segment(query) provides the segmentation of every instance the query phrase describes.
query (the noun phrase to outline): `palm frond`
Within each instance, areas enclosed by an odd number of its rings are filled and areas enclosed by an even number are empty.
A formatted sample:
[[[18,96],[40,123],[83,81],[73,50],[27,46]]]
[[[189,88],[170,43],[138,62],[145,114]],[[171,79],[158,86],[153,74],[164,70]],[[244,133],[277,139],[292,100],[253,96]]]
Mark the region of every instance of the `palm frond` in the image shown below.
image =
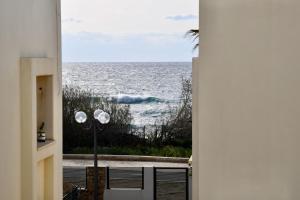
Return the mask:
[[[199,30],[197,29],[192,29],[188,31],[187,30],[186,36],[199,37]]]
[[[192,29],[188,31],[187,31],[185,35],[185,37],[189,37],[193,39],[192,40],[193,42],[198,39],[199,39],[199,29]],[[195,50],[199,47],[199,43],[198,43],[194,45],[193,50]]]

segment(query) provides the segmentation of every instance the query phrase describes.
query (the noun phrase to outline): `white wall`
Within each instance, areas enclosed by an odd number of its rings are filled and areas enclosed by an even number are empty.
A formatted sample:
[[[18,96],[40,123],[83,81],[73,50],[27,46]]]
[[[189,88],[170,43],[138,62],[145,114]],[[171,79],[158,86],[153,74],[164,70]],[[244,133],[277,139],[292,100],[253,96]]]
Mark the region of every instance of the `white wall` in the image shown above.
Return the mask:
[[[60,36],[58,35],[59,29],[57,13],[58,1],[54,0],[0,0],[0,89],[1,95],[0,102],[0,156],[1,160],[0,169],[0,189],[1,199],[17,200],[21,199],[21,140],[20,119],[21,115],[20,100],[20,57],[51,57],[60,59]],[[60,187],[61,183],[56,183]],[[61,98],[58,94],[57,98]]]
[[[300,120],[300,22],[300,1],[294,0],[200,0],[200,57],[194,66],[197,82],[193,89],[198,91],[194,96],[197,100],[193,106],[197,109],[194,123],[194,140],[198,140],[194,144],[193,158],[196,163],[198,172],[194,182],[198,185],[198,190],[193,190],[195,200],[300,200],[300,194]]]

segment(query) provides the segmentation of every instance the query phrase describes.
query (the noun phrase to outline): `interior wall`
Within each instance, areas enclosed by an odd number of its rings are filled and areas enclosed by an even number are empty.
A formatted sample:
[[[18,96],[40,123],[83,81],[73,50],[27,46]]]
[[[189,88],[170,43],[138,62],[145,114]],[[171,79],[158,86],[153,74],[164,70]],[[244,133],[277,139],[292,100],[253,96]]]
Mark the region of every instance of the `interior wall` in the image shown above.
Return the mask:
[[[55,58],[59,57],[60,51],[59,34],[59,30],[57,13],[58,1],[54,0],[0,0],[0,89],[1,93],[0,108],[0,122],[1,126],[0,135],[0,156],[1,160],[0,171],[0,189],[1,199],[6,199],[17,200],[21,199],[21,140],[20,119],[21,115],[20,102],[20,57],[50,57]],[[59,94],[56,98],[60,98]]]
[[[198,62],[193,66],[197,68],[194,75],[198,81],[194,87],[199,91],[193,94],[197,100],[193,105],[195,110],[194,133],[193,159],[197,164],[196,173],[194,177],[197,190],[193,190],[194,199],[217,200],[300,200],[300,161],[299,157],[300,149],[299,143],[300,139],[300,95],[299,91],[300,81],[300,36],[300,1],[292,0],[225,0],[200,0],[200,54]]]

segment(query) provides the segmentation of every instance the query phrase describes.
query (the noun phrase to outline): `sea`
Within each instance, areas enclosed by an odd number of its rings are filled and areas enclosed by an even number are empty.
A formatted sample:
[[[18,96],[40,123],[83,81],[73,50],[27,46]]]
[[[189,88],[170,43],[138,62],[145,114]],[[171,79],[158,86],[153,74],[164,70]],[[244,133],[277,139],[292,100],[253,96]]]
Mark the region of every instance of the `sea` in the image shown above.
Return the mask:
[[[137,126],[152,125],[159,122],[159,120],[167,115],[172,107],[176,106],[180,100],[182,79],[191,78],[192,68],[192,64],[189,62],[139,62],[99,63],[89,63],[63,63],[63,85],[74,86],[79,87],[84,90],[90,90],[96,95],[108,97],[110,99],[115,103],[124,104],[130,104],[130,110],[133,117],[133,124]]]

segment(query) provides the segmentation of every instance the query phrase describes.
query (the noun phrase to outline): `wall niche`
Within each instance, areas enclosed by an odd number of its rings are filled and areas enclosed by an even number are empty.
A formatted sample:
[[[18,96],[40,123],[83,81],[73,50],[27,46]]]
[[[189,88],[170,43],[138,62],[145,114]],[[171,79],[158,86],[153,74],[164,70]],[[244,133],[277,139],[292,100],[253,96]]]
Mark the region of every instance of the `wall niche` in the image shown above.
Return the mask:
[[[37,114],[37,136],[38,146],[42,146],[54,140],[53,133],[53,76],[51,75],[47,75],[43,76],[37,76],[36,79],[36,102],[37,110],[36,108]]]

